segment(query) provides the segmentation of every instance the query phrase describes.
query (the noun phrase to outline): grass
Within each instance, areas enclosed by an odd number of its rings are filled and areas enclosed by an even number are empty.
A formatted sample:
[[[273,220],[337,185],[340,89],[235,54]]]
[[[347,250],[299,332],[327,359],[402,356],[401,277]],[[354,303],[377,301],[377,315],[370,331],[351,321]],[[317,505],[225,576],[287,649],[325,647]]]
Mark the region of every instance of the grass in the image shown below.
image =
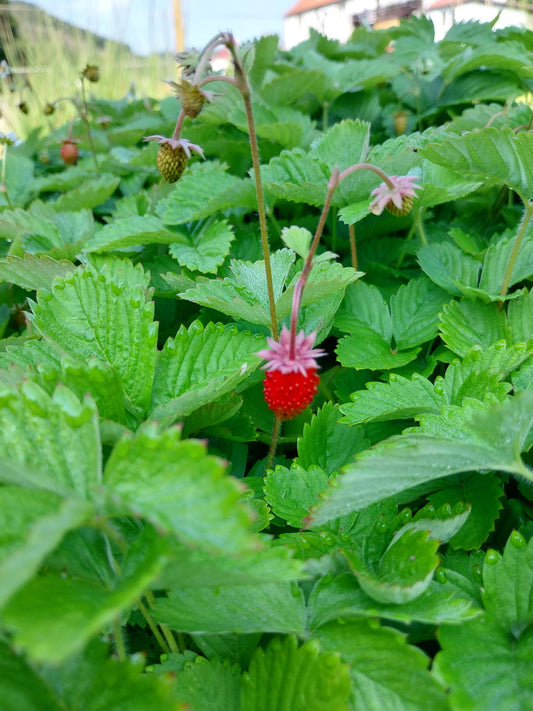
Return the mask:
[[[43,125],[47,132],[64,124],[75,116],[75,108],[70,101],[60,101],[53,116],[45,116],[42,109],[47,102],[52,103],[63,97],[81,97],[80,73],[87,64],[97,65],[100,70],[100,81],[87,87],[100,98],[113,100],[125,97],[133,86],[138,97],[162,98],[169,95],[169,90],[163,79],[176,79],[176,65],[172,54],[155,54],[145,57],[134,54],[127,45],[108,40],[56,19],[37,7],[20,2],[13,2],[8,9],[15,23],[16,33],[12,31],[7,15],[7,8],[0,8],[0,43],[13,73],[12,82],[1,81],[0,94],[0,131],[13,131],[24,140],[32,130]],[[20,108],[21,102],[27,109],[27,115]]]

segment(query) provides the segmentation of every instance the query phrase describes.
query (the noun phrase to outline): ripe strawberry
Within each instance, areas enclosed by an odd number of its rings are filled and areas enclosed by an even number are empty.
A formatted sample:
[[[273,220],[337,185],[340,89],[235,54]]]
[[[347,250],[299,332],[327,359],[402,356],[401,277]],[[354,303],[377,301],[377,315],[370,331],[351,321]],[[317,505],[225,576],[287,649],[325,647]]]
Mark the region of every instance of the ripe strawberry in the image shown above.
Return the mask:
[[[66,139],[62,141],[60,152],[61,157],[66,166],[76,165],[79,157],[79,153],[76,141]]]
[[[268,362],[263,368],[267,370],[264,381],[264,395],[268,406],[280,420],[289,420],[301,413],[311,402],[317,391],[319,381],[316,358],[326,355],[321,349],[312,349],[317,334],[313,333],[308,336],[301,330],[294,338],[287,328],[283,327],[278,343],[273,338],[266,338],[270,348],[259,351],[256,355],[265,358]]]
[[[165,181],[169,183],[173,183],[179,180],[185,169],[188,160],[194,151],[204,157],[202,149],[186,139],[168,138],[158,135],[145,137],[144,141],[153,140],[158,140],[160,147],[156,159],[156,163],[159,171]]]
[[[315,368],[308,368],[304,374],[298,372],[282,373],[278,370],[266,372],[264,382],[264,395],[268,406],[281,421],[292,419],[305,410],[312,401],[317,391],[319,379]]]

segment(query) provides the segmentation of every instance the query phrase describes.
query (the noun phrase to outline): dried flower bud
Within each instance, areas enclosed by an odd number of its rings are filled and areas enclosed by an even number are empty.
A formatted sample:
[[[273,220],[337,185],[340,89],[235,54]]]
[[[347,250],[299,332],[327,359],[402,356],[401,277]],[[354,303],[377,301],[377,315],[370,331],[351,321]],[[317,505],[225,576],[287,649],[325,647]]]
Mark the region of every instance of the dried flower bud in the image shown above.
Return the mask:
[[[82,76],[92,83],[95,83],[99,81],[100,75],[98,66],[94,65],[87,64],[82,73]]]

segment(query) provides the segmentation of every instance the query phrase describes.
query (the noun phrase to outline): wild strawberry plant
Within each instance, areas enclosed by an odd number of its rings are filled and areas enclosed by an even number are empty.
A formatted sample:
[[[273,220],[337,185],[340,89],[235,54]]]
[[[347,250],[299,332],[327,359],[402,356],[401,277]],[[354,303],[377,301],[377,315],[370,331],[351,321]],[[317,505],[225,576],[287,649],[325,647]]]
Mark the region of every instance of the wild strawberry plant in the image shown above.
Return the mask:
[[[0,532],[0,696],[4,709],[137,709],[361,711],[530,708],[533,697],[533,476],[530,451],[533,440],[533,113],[527,101],[533,76],[533,33],[475,23],[458,24],[438,43],[427,18],[414,18],[386,31],[357,30],[345,46],[316,34],[289,52],[279,50],[275,36],[239,48],[229,33],[216,36],[203,53],[181,56],[182,77],[167,100],[106,102],[92,98],[70,134],[79,137],[77,165],[63,165],[59,135],[34,134],[19,147],[5,136],[0,217]],[[210,73],[209,56],[221,44],[233,57],[226,75]]]

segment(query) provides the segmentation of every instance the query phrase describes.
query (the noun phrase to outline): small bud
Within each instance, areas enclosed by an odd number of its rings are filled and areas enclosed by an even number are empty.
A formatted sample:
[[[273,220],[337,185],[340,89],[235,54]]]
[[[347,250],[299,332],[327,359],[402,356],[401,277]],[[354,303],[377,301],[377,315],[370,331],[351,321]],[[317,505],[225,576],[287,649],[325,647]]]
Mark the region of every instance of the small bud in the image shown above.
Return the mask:
[[[98,66],[86,64],[88,65],[85,68],[82,73],[82,76],[92,83],[98,82],[100,77],[99,70]]]
[[[55,112],[55,106],[51,103],[47,102],[44,106],[43,109],[43,113],[47,116],[53,115]]]
[[[18,104],[18,108],[23,114],[27,115],[29,113],[29,109],[26,103],[27,102],[22,101]]]

